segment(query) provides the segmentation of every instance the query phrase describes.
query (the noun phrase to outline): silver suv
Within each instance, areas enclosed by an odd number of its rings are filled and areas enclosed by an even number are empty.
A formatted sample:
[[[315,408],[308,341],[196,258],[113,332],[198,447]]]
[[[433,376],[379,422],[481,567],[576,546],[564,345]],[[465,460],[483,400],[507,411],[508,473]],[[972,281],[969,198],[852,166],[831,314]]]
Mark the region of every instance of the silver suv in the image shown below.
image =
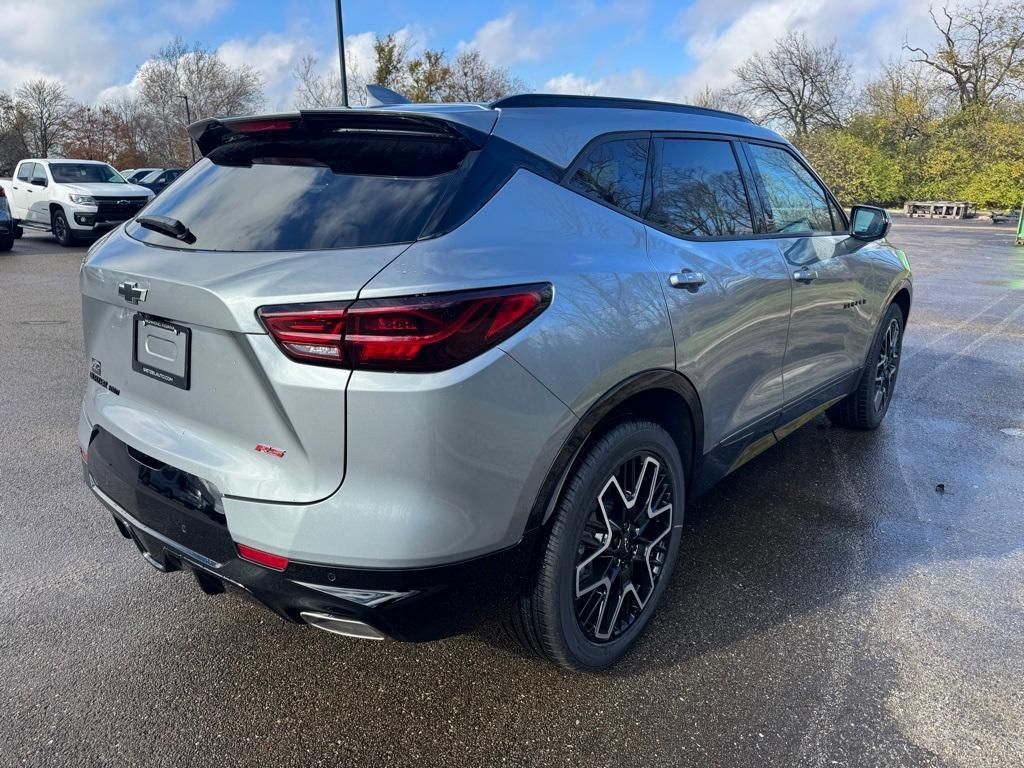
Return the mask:
[[[792,146],[776,134],[735,115],[679,105],[599,98],[525,95],[486,105],[435,105],[328,111],[204,121],[189,128],[205,157],[135,218],[92,247],[81,273],[88,380],[79,432],[87,483],[150,564],[162,571],[190,570],[206,593],[242,589],[287,619],[345,635],[420,641],[460,631],[485,609],[500,605],[526,646],[566,668],[597,670],[620,660],[648,624],[677,561],[685,502],[821,412],[843,426],[873,430],[884,417],[893,393],[912,292],[907,258],[885,241],[890,219],[880,208],[856,207],[849,218]]]

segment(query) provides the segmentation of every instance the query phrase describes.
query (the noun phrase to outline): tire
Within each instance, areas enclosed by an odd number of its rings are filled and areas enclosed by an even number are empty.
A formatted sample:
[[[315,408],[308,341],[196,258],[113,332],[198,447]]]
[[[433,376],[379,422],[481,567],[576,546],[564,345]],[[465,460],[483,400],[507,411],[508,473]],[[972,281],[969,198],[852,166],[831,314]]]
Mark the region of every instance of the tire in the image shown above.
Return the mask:
[[[14,243],[15,236],[14,236],[13,232],[4,235],[0,235],[0,252],[6,252],[12,250]]]
[[[17,220],[14,224],[13,233],[13,239],[21,239],[24,233],[24,229]]]
[[[874,430],[880,425],[886,414],[893,396],[899,370],[905,321],[901,308],[893,303],[888,309],[871,348],[868,359],[856,389],[840,402],[828,409],[826,413],[831,422],[838,426],[861,430]]]
[[[649,421],[626,421],[612,428],[589,449],[567,480],[542,549],[534,578],[511,610],[510,625],[513,635],[528,649],[566,669],[596,672],[620,661],[643,634],[669,582],[679,550],[685,493],[685,480],[679,452],[671,436],[661,426]]]
[[[63,247],[70,247],[74,245],[74,236],[67,221],[66,216],[61,208],[56,208],[51,215],[51,230],[59,245]]]

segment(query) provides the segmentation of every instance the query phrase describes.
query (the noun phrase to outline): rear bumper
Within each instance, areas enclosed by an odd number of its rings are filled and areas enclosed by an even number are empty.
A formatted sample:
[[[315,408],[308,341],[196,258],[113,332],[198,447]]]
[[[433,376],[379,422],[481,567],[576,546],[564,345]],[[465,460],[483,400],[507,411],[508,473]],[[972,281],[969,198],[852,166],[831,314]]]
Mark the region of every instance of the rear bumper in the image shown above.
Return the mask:
[[[470,627],[489,607],[515,594],[532,568],[534,535],[529,535],[512,548],[467,561],[424,568],[370,570],[290,561],[283,573],[240,559],[218,506],[217,489],[192,476],[165,466],[158,469],[146,465],[147,456],[130,454],[125,445],[101,429],[90,445],[84,478],[96,497],[112,514],[121,534],[134,542],[149,564],[163,572],[192,571],[202,591],[212,595],[230,589],[240,590],[288,621],[314,624],[329,631],[378,639],[383,636],[404,641],[428,641],[456,634]]]

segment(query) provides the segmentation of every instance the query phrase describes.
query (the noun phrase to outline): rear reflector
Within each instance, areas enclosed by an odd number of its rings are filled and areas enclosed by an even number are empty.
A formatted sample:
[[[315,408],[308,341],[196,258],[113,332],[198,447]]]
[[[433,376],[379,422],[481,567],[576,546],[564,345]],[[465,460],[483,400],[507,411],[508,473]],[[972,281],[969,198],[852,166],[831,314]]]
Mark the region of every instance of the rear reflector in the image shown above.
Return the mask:
[[[289,562],[287,558],[282,556],[269,553],[241,544],[236,544],[237,550],[241,558],[248,561],[271,569],[277,571],[284,571],[287,567]]]
[[[401,372],[427,372],[448,369],[475,357],[516,333],[544,311],[553,298],[551,284],[531,285],[412,297],[362,300],[349,304],[318,304],[262,308],[257,312],[263,324],[285,354],[298,361],[363,370],[381,370]]]

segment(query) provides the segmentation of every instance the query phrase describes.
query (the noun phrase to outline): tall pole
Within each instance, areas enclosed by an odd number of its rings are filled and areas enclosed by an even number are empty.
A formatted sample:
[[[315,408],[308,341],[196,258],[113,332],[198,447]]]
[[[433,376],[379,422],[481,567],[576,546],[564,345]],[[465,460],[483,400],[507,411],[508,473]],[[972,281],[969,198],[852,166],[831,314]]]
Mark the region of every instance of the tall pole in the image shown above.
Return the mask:
[[[189,101],[187,94],[180,94],[180,98],[184,100],[186,112],[187,125],[190,125],[192,121],[191,117]],[[196,161],[195,154],[195,146],[190,134],[189,136],[189,141],[192,163],[194,165]]]
[[[336,0],[335,4],[336,8],[336,13],[338,44],[340,67],[340,82],[342,106],[347,108],[349,106],[346,69],[344,35],[343,30],[342,7],[341,0]]]

